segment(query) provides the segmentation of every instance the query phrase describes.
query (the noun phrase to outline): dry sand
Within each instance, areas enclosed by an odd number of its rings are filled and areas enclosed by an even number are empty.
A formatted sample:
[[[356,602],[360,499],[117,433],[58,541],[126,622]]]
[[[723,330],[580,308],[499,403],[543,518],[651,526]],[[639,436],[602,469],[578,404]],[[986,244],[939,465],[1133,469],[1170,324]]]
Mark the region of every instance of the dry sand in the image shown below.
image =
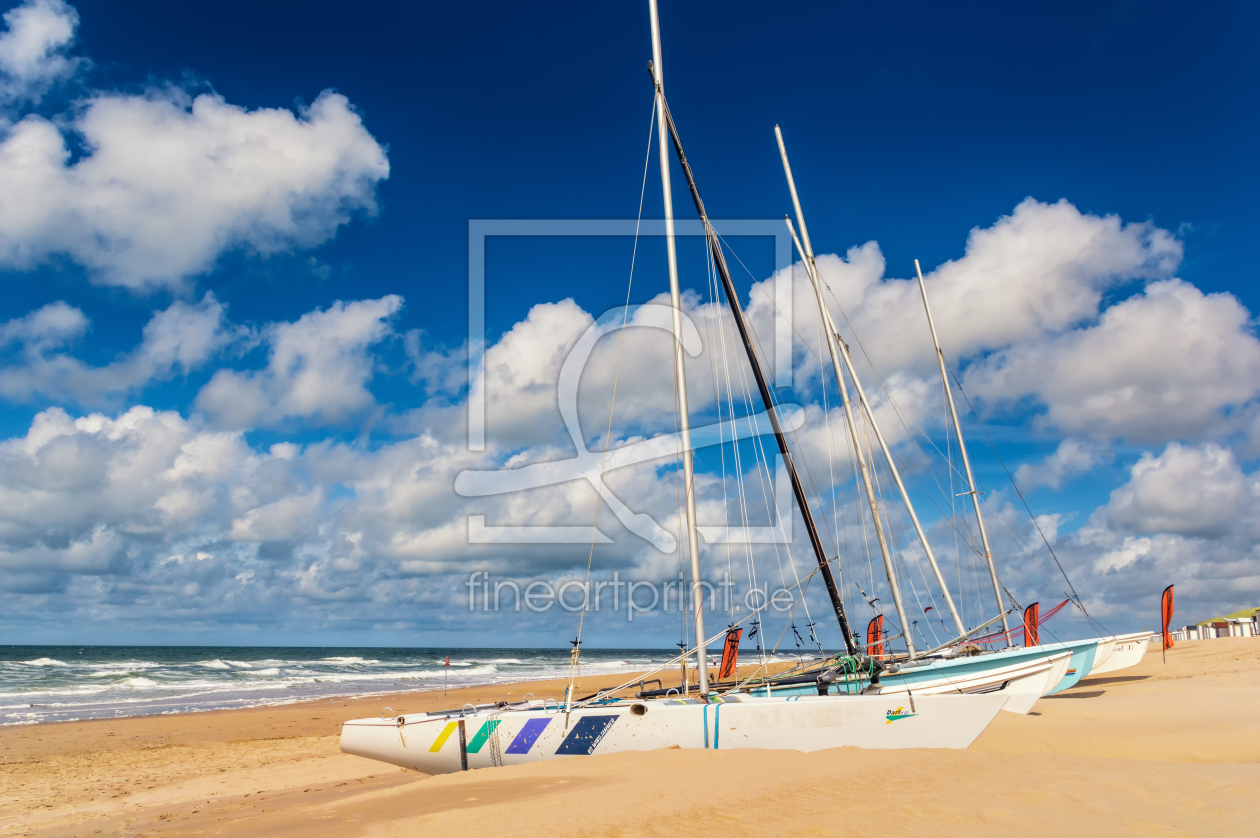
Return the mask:
[[[430,778],[338,752],[338,725],[343,719],[376,714],[387,703],[406,713],[533,692],[537,698],[558,695],[562,685],[555,681],[361,700],[317,702],[273,708],[0,729],[0,835],[227,836],[664,836],[700,834],[802,836],[879,835],[1255,835],[1260,826],[1260,639],[1223,639],[1180,643],[1162,664],[1156,649],[1138,667],[1083,682],[1070,692],[1040,701],[1028,717],[1002,713],[969,750],[871,751],[840,749],[807,754],[781,751],[662,751],[577,758]],[[584,679],[591,692],[622,677]]]

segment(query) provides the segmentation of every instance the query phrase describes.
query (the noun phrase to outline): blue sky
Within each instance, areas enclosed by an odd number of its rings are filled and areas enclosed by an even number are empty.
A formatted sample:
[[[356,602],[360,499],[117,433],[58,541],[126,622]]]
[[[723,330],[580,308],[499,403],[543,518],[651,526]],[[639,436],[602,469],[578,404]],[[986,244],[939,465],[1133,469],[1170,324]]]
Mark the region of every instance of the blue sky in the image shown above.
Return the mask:
[[[651,108],[647,11],[641,4],[517,6],[171,4],[37,1],[11,9],[0,49],[0,269],[8,289],[0,315],[0,464],[8,497],[0,524],[0,633],[11,642],[55,641],[557,645],[573,633],[572,614],[468,615],[463,578],[478,568],[502,579],[560,579],[584,573],[586,549],[467,545],[468,515],[504,524],[591,526],[595,496],[578,483],[495,500],[462,498],[453,488],[458,472],[543,461],[570,453],[554,400],[561,360],[592,319],[625,300],[631,245],[626,239],[492,241],[487,252],[486,317],[492,364],[487,451],[471,453],[463,436],[469,219],[626,219],[637,215]],[[1251,321],[1260,304],[1249,275],[1257,177],[1253,6],[1116,3],[1044,7],[821,4],[785,12],[751,4],[663,4],[666,88],[712,216],[774,220],[790,207],[771,129],[783,126],[817,250],[825,272],[898,404],[943,448],[943,427],[916,299],[903,293],[917,257],[928,274],[946,351],[1094,614],[1115,629],[1148,627],[1162,586],[1176,581],[1187,620],[1255,604],[1260,588],[1257,563],[1260,352]],[[1058,600],[1062,587],[995,458],[975,439],[975,457],[1001,537],[1011,587],[1022,602]],[[638,366],[614,440],[671,430],[661,335],[635,329]],[[613,523],[595,572],[668,579],[678,561]],[[673,471],[657,463],[609,480],[630,506],[669,519]],[[766,334],[775,320],[755,291],[776,269],[768,239],[732,240],[751,272],[735,278]],[[579,401],[589,437],[605,422],[615,345],[604,339]],[[594,620],[592,643],[672,645],[677,618],[644,621],[631,642],[615,620]],[[667,289],[660,239],[646,239],[639,252],[631,301],[647,303]],[[696,241],[682,244],[683,277],[698,324],[717,324]],[[799,343],[796,386],[780,393],[787,402],[821,406],[826,378]],[[730,515],[718,457],[702,455],[710,515]],[[799,443],[825,463],[827,427],[814,407]],[[841,486],[833,521],[861,528],[850,487]],[[942,553],[954,550],[953,532],[920,496]],[[644,218],[661,215],[654,160],[646,178]],[[706,546],[709,571],[726,566],[726,553]],[[799,534],[792,553],[803,571],[811,563]],[[715,418],[716,401],[698,398],[698,416]]]

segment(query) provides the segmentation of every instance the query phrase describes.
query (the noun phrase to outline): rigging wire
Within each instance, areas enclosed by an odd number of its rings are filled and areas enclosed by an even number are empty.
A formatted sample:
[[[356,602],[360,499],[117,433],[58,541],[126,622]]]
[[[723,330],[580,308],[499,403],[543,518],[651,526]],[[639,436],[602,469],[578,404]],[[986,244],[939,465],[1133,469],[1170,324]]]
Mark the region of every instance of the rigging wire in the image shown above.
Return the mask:
[[[778,314],[792,329],[809,351],[821,364],[822,360],[796,328],[789,318],[781,311],[775,303],[771,300],[773,306]],[[814,482],[807,458],[802,457],[802,467],[809,482],[809,486],[819,505],[820,509],[823,508],[821,495]],[[718,235],[715,229],[714,233],[717,239],[736,260],[756,284],[756,278],[738,255],[725,239]],[[749,330],[756,344],[755,350],[760,357],[764,359],[768,357],[753,326],[749,322]],[[832,543],[831,545],[834,551],[838,552],[838,546],[836,538],[824,516],[822,516],[823,524]],[[796,431],[787,431],[796,443],[798,451],[804,451]]]
[[[738,435],[736,429],[735,402],[731,384],[730,362],[727,334],[725,328],[725,314],[720,304],[721,294],[717,286],[716,267],[712,262],[709,249],[705,248],[707,263],[714,267],[710,279],[713,298],[720,302],[715,313],[719,338],[718,346],[721,352],[723,372],[722,380],[725,384],[727,403],[727,412],[731,422],[732,433],[732,450],[740,512],[740,520],[744,534],[746,572],[751,590],[759,590],[749,528],[748,499]],[[763,636],[757,639],[758,672],[765,667]],[[759,613],[754,619],[749,638],[757,636],[762,625]],[[744,388],[743,394],[746,404],[751,404],[746,379],[741,378]],[[773,527],[776,518],[771,514],[768,519]],[[752,420],[748,419],[748,425],[752,428]],[[719,394],[719,421],[721,419]],[[756,457],[756,447],[754,443],[754,460]],[[715,388],[718,379],[715,374]]]
[[[900,411],[894,399],[885,384],[883,380],[879,375],[878,371],[871,362],[869,357],[866,352],[859,339],[856,338],[856,331],[855,334],[855,338],[862,349],[863,355],[875,371],[880,383],[880,387],[885,394],[903,426],[907,431],[909,439],[919,453],[921,458],[929,467],[928,469],[930,474],[932,474],[933,481],[936,482],[938,488],[944,493],[943,488],[933,472],[931,472],[930,464],[926,455],[915,438],[915,430],[911,428]],[[904,470],[908,472],[917,485],[922,489],[943,517],[946,517],[943,510],[940,505],[932,495],[922,484],[915,475],[913,471],[905,463],[895,450],[890,449],[891,452],[896,459],[901,463]],[[726,248],[744,269],[747,274],[755,280],[755,277],[748,268],[746,264],[744,264],[734,249],[719,236],[718,238],[726,245]],[[767,292],[766,293],[763,288],[762,293],[778,313],[780,317],[787,319],[781,310]],[[813,483],[812,473],[809,468],[808,462],[804,462],[804,468],[805,472],[810,482],[811,488],[814,489],[815,495],[817,495],[817,490]],[[802,342],[805,343],[810,352],[818,359],[818,356],[799,333],[793,325],[793,331],[800,337],[802,337]],[[853,330],[853,326],[849,321],[842,307],[839,306],[839,303],[837,299],[837,307],[840,308],[841,313],[851,330]],[[833,546],[835,545],[835,539],[834,534],[831,533],[830,528],[828,525],[824,516],[824,526],[826,526],[828,530],[828,535],[832,538]],[[936,448],[935,444],[929,439],[929,443],[939,454],[939,448]],[[823,282],[829,293],[831,293],[830,286]],[[918,593],[917,589],[914,589],[916,600],[918,599]],[[796,433],[792,432],[793,439],[797,439]],[[919,569],[922,576],[924,574],[920,565]],[[834,293],[832,293],[833,301],[835,298]],[[758,348],[760,348],[760,344],[758,340]],[[912,590],[914,587],[911,582]],[[922,433],[921,429],[918,433]],[[927,587],[930,591],[930,586]]]
[[[749,426],[758,468],[758,476],[762,486],[762,493],[766,503],[767,513],[772,521],[776,521],[780,532],[784,537],[782,542],[788,565],[799,585],[800,578],[796,569],[789,542],[783,527],[783,514],[778,510],[777,495],[774,506],[775,512],[771,513],[769,499],[772,490],[767,490],[767,484],[774,487],[775,483],[769,472],[769,457],[752,418],[755,412],[752,403],[751,391],[746,373],[752,368],[737,364],[736,369],[740,377],[746,408],[745,419]],[[786,576],[783,571],[783,564],[778,547],[779,542],[775,539],[774,544],[776,560],[780,569],[781,584],[786,585]],[[806,604],[806,618],[812,621]],[[755,340],[756,336],[749,323],[749,330]],[[787,514],[791,515],[790,508]]]
[[[648,141],[631,262],[619,339],[617,361],[611,397],[608,424],[605,439],[605,445],[599,478],[601,485],[606,470],[621,362],[624,345],[625,326],[628,321],[630,298],[633,281],[648,169],[650,164],[652,139],[656,114],[656,97],[654,96],[650,117]],[[596,491],[595,512],[584,587],[582,607],[580,612],[578,631],[570,661],[566,702],[571,701],[575,673],[578,663],[585,614],[588,609],[589,588],[594,548],[599,535],[598,524],[602,505],[602,496]]]
[[[1023,494],[1006,464],[991,439],[984,425],[980,420],[975,409],[952,368],[947,363],[947,368],[968,406],[969,411],[973,416],[1002,467],[1042,540],[1068,586],[1073,601],[1092,626],[1106,633],[1106,629],[1089,614],[1069,578]]]
[[[1068,586],[1071,598],[1091,625],[1103,632],[1107,630],[1089,614],[1074,587],[1035,516],[1005,463],[1001,457],[978,416],[969,398],[963,390],[960,382],[956,374],[946,361],[946,366],[950,374],[967,404],[970,412],[983,432],[987,442],[997,458],[1042,540]],[[835,302],[868,364],[874,372],[882,390],[888,398],[889,402],[902,424],[910,434],[911,441],[922,458],[926,461],[926,455],[919,446],[914,433],[905,419],[892,396],[885,385],[884,380],[870,358],[857,332],[844,309],[828,284],[823,284]],[[912,471],[910,475],[944,516],[944,512],[934,500]],[[894,456],[905,465],[901,458],[894,451]],[[934,443],[928,438],[930,444],[939,452]],[[1003,591],[1013,601],[1009,591]],[[971,544],[973,553],[976,545]],[[934,480],[940,489],[939,481],[935,481],[935,475]],[[927,438],[920,428],[919,432]],[[953,527],[957,533],[957,526]],[[951,463],[951,472],[954,470]]]
[[[727,527],[726,547],[727,565],[727,584],[731,584],[733,577],[733,553],[729,531],[729,499],[725,449],[726,445],[725,430],[722,424],[722,405],[718,385],[717,352],[712,350],[708,353],[710,362],[714,399],[717,411],[719,438],[719,449],[723,494],[723,512]],[[714,310],[720,312],[715,271],[709,250],[706,246],[706,285]],[[713,317],[706,317],[705,321],[710,347],[717,347],[713,335]],[[734,605],[730,597],[730,587],[727,591],[728,607],[728,618],[733,621],[734,613]],[[732,425],[735,418],[731,412]],[[732,440],[733,445],[737,440]]]

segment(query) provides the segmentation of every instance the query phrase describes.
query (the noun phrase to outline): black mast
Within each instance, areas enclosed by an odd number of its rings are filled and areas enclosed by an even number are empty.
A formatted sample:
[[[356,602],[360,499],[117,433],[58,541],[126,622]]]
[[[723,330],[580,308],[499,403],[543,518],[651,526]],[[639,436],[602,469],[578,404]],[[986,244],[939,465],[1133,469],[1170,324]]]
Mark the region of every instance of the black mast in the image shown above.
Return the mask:
[[[706,238],[748,358],[780,451],[789,474],[794,495],[802,515],[817,562],[842,633],[848,655],[857,654],[857,649],[827,555],[811,513],[807,498],[779,420],[775,404],[760,364],[744,314],[716,233],[709,220],[667,104],[665,102],[665,115],[675,150],[705,232]]]

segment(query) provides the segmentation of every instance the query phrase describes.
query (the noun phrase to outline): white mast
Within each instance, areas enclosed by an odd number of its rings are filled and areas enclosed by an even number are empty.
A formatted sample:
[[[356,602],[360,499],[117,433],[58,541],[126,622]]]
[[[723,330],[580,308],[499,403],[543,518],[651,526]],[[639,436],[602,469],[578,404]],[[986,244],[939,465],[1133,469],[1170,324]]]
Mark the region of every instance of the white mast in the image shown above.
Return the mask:
[[[828,349],[840,391],[857,463],[873,519],[878,543],[897,614],[903,628],[909,653],[913,656],[915,651],[894,566],[888,546],[869,469],[857,431],[857,427],[839,358],[834,327],[826,307],[815,268],[792,227],[791,220],[784,216],[811,282],[819,309],[822,314]],[[802,234],[808,242],[808,234],[780,130],[776,124],[775,130],[790,191]]]
[[[979,498],[951,387],[947,376],[945,363],[929,304],[919,260],[914,259],[922,297],[952,420],[958,442],[976,518],[984,552],[1004,630],[1007,634],[1007,642],[1010,642],[1009,634],[1010,630],[1000,585],[979,503]]]
[[[682,307],[677,267],[675,234],[670,173],[669,135],[663,89],[662,55],[658,13],[656,0],[649,0],[653,51],[653,69],[657,103],[660,167],[663,193],[665,230],[671,294],[677,400],[684,475],[685,512],[690,563],[696,643],[698,686],[701,696],[708,693],[707,657],[703,610],[704,604],[698,549],[692,454],[689,429],[689,418],[682,335]]]
[[[879,509],[878,502],[860,440],[835,343],[834,328],[829,318],[824,315],[824,327],[833,366],[840,390],[857,462],[874,523],[878,543],[898,618],[905,629],[905,636],[909,654],[913,656],[915,651],[894,566],[887,544]],[[821,310],[825,310],[819,282],[807,258],[790,220],[785,216],[792,237],[805,265]]]
[[[881,432],[854,368],[847,345],[839,337],[838,332],[823,299],[812,249],[804,223],[803,215],[780,130],[776,124],[776,136],[804,243],[802,257],[814,286],[820,309],[829,338],[828,348],[833,349],[833,337],[856,389],[862,406],[887,462],[889,470],[897,486],[955,625],[959,635],[965,634],[965,629],[923,529],[918,518],[890,451]],[[898,604],[899,617],[902,621],[910,655],[914,655],[911,637],[911,626],[906,620],[903,608]],[[894,577],[890,575],[890,585],[894,590],[895,604],[900,598],[895,586]],[[844,388],[838,365],[835,371]],[[797,240],[797,245],[800,250],[802,242]],[[887,567],[892,568],[889,558]]]

